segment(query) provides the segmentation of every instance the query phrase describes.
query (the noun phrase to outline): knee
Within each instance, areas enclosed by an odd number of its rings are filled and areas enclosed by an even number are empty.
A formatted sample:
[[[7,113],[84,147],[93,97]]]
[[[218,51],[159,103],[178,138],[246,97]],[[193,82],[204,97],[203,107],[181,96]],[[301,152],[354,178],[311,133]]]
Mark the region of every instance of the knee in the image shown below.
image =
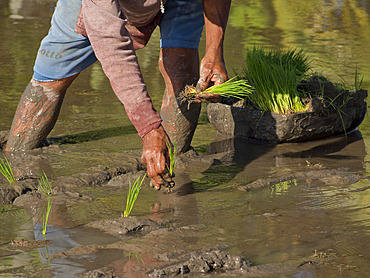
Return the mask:
[[[54,92],[58,94],[64,95],[67,89],[78,75],[77,73],[76,75],[75,75],[65,78],[53,81],[47,82],[41,82],[34,79],[31,82],[33,86],[40,86]]]
[[[170,47],[168,48],[161,48],[159,63],[159,68],[163,76],[164,75],[169,75],[173,78],[177,78],[187,80],[197,79],[199,75],[199,61],[198,50],[196,49]]]

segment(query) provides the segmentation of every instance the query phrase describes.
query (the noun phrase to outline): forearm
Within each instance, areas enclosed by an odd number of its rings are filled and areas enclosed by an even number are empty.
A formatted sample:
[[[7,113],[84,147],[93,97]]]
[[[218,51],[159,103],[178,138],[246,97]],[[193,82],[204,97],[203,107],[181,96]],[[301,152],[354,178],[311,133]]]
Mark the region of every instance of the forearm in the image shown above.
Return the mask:
[[[204,91],[210,84],[219,85],[227,80],[227,73],[223,57],[223,46],[224,36],[230,8],[231,0],[203,0],[203,5],[206,34],[206,50],[200,66],[200,76],[196,88],[198,92]],[[202,94],[202,98],[210,99],[207,95]]]
[[[128,31],[124,28],[125,24],[124,19],[119,17],[120,9],[114,2],[103,0],[98,0],[94,1],[88,0],[83,1],[84,22],[87,34],[92,45],[96,56],[101,63],[104,71],[111,83],[112,88],[119,99],[124,105],[128,116],[141,137],[153,129],[160,125],[161,119],[159,115],[154,109],[146,88],[138,63],[136,55]]]
[[[205,22],[206,36],[206,54],[215,55],[221,58],[223,53],[223,43],[225,31],[228,19],[229,12],[231,3],[231,0],[203,0],[203,5]]]

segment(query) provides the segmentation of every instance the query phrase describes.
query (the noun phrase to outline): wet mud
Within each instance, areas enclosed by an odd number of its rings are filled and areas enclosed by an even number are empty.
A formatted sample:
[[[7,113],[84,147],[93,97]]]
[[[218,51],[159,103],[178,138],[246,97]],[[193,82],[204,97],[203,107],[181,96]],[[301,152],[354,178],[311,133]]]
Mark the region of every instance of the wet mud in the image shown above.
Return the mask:
[[[338,260],[332,256],[309,256],[284,263],[253,265],[248,258],[231,250],[236,246],[232,244],[220,244],[217,238],[208,238],[204,225],[180,223],[168,218],[158,218],[155,204],[150,215],[124,217],[112,217],[108,215],[101,219],[92,221],[88,220],[83,224],[71,223],[70,227],[112,236],[116,241],[107,244],[89,243],[72,247],[49,255],[46,260],[51,261],[65,259],[70,260],[103,254],[122,253],[127,256],[113,257],[108,263],[101,259],[98,264],[87,267],[79,277],[126,277],[130,272],[129,277],[174,277],[182,274],[189,278],[207,274],[211,277],[259,277],[279,275],[295,275],[314,272],[321,268],[325,269],[332,268]],[[60,208],[76,204],[91,204],[100,199],[91,192],[91,188],[102,189],[111,192],[119,192],[134,178],[145,173],[145,169],[138,159],[116,167],[97,166],[89,168],[85,173],[57,177],[54,181],[54,194],[51,198],[55,207],[55,214],[64,213]],[[275,171],[244,183],[234,184],[236,191],[252,191],[276,186],[283,183],[297,181],[308,186],[347,186],[367,178],[354,168],[336,168],[310,159],[300,158],[301,164],[292,169],[284,168],[284,171]],[[200,154],[192,150],[178,158],[179,183],[172,193],[162,193],[165,200],[174,196],[186,199],[192,191],[186,189],[187,179],[181,181],[183,173],[194,169],[209,169],[220,167],[235,159],[234,152],[243,157],[243,151],[238,142],[231,138],[211,145],[207,154]],[[39,192],[37,179],[28,168],[25,175],[20,175],[17,181],[11,184],[2,183],[0,190],[0,204],[5,205],[14,205],[25,208],[32,213],[45,199]],[[27,240],[19,238],[0,246],[1,256],[16,256],[25,250],[44,248],[49,245],[53,245],[53,240]],[[51,145],[43,148],[43,152],[28,153],[29,161],[42,161],[45,154],[57,154],[63,151],[57,146]],[[279,213],[273,211],[254,216],[269,219],[277,219],[281,217]],[[192,240],[201,237],[208,239],[200,245]],[[293,157],[286,156],[288,164]],[[262,146],[268,150],[272,146]],[[7,140],[4,135],[2,141]],[[253,159],[253,152],[249,152]],[[26,154],[20,154],[24,158]]]
[[[19,239],[15,239],[17,240],[12,240],[7,246],[6,244],[6,248],[17,250],[18,249],[24,250],[25,249],[33,249],[43,247],[51,243],[51,241],[49,240],[31,240]]]
[[[277,177],[260,178],[252,182],[245,185],[239,185],[238,188],[239,190],[246,191],[274,185],[284,182],[298,180],[307,184],[313,184],[315,183],[327,185],[349,185],[366,178],[361,175],[352,172],[347,169],[322,169],[320,170],[309,170],[302,172],[295,172],[279,173]]]

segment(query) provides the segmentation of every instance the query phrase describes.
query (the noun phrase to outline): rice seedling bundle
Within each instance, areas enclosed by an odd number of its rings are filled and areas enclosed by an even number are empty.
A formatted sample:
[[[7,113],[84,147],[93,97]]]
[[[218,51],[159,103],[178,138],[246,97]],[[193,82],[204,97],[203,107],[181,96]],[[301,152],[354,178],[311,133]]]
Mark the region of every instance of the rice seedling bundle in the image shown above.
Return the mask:
[[[284,53],[274,50],[267,50],[255,47],[247,51],[246,60],[246,64],[242,69],[242,76],[252,84],[255,88],[254,92],[246,96],[259,110],[268,111],[284,114],[295,112],[304,111],[305,107],[301,101],[302,94],[297,89],[298,82],[304,77],[310,68],[308,59],[304,54],[302,50],[289,50]]]
[[[223,97],[234,97],[240,99],[244,99],[247,95],[252,93],[253,89],[254,89],[252,85],[250,85],[246,79],[241,79],[237,76],[234,77],[219,85],[214,85],[208,88],[201,92],[197,92],[194,86],[187,85],[180,95],[181,99],[191,100],[197,95],[201,96],[203,93],[210,94],[215,94],[219,95]]]
[[[169,155],[169,159],[170,159],[169,165],[166,165],[169,175],[171,178],[174,177],[174,170],[176,162],[176,142],[173,143],[173,146],[168,140],[166,143]]]

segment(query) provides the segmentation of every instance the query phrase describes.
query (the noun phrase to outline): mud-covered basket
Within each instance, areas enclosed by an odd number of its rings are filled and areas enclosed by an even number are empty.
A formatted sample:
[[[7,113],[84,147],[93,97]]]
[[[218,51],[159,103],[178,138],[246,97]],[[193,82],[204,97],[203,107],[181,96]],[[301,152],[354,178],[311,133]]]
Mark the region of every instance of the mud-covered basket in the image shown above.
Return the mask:
[[[365,101],[367,96],[367,90],[359,90],[348,97],[348,91],[340,91],[331,82],[319,83],[316,79],[303,85],[307,91],[316,91],[323,88],[326,94],[336,100],[336,105],[324,101],[316,98],[312,98],[308,101],[309,105],[305,112],[285,115],[271,112],[266,112],[243,106],[239,101],[230,105],[230,100],[226,103],[208,103],[207,110],[209,120],[216,130],[222,134],[235,137],[239,137],[250,138],[273,143],[295,142],[299,142],[328,137],[347,133],[354,130],[360,125],[364,118],[367,110],[367,105]]]

